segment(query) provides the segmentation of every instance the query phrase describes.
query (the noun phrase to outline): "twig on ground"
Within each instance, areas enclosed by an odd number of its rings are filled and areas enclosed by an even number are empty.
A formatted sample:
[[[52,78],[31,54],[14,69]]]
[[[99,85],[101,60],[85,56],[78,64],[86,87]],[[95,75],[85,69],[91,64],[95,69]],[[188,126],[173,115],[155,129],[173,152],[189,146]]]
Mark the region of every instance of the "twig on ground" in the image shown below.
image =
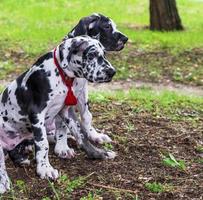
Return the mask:
[[[103,185],[95,183],[87,182],[87,184],[97,187],[102,188],[109,190],[114,190],[126,193],[137,194],[138,192],[139,191],[135,191],[127,189],[118,188],[110,186]]]

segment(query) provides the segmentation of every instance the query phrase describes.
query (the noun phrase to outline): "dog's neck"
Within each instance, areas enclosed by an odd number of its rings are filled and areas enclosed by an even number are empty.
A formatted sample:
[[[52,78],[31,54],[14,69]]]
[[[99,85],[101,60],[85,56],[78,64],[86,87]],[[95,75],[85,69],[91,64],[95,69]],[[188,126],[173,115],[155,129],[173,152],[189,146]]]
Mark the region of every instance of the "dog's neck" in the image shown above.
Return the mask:
[[[62,49],[60,49],[60,46],[57,46],[55,49],[55,58],[57,61],[61,69],[62,69],[65,74],[66,75],[71,78],[75,78],[75,77],[74,73],[69,69],[71,69],[70,64],[68,61],[64,67],[62,61],[64,61],[60,59],[60,51],[62,51]],[[53,51],[54,53],[54,50]]]
[[[74,78],[72,78],[68,76],[65,73],[61,67],[58,61],[56,56],[56,52],[57,48],[55,48],[53,52],[53,55],[54,63],[59,72],[60,75],[62,79],[64,84],[65,84],[68,89],[68,91],[67,95],[65,99],[65,105],[69,106],[76,105],[77,103],[77,98],[75,97],[73,92],[72,89]]]

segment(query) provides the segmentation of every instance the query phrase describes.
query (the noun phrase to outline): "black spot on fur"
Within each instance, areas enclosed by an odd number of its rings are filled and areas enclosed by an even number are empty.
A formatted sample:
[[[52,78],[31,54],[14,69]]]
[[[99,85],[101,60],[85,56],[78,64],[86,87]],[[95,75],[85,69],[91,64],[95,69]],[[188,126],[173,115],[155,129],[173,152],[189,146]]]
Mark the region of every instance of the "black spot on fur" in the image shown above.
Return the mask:
[[[55,75],[58,76],[59,76],[59,72],[57,68],[55,70]]]
[[[30,113],[29,116],[30,122],[33,124],[37,124],[39,121],[38,117],[37,119],[37,114],[35,113]]]
[[[9,154],[9,156],[14,163],[16,165],[20,165],[22,162],[23,161],[27,159],[28,157],[26,153],[25,152],[25,148],[29,145],[33,145],[33,141],[31,140],[24,140],[24,141],[20,143],[20,144],[15,147],[16,148],[8,152]]]
[[[79,65],[81,65],[81,62],[78,60],[76,60],[76,63]]]
[[[42,133],[42,132],[41,128],[35,127],[33,127],[34,137],[35,141],[37,141],[38,142],[43,140]]]
[[[70,120],[69,119],[65,119],[65,121],[68,125],[70,122]]]
[[[102,73],[100,71],[97,71],[96,75],[98,76]]]
[[[51,75],[51,71],[47,71],[49,72],[46,72],[46,74],[49,78]]]
[[[23,78],[24,77],[26,73],[22,74],[17,80],[17,88],[15,92],[16,97],[18,104],[21,109],[19,113],[19,114],[23,115],[27,115],[30,113],[38,113],[42,111],[46,106],[49,99],[49,94],[51,91],[50,84],[46,74],[45,70],[41,69],[32,73],[29,77],[26,84],[26,90],[25,88],[21,86]]]
[[[75,77],[79,77],[79,75],[77,71],[74,71],[74,73]]]
[[[35,153],[36,153],[41,150],[40,146],[39,146],[35,144]]]
[[[28,132],[31,133],[32,133],[32,131],[31,127],[26,127]]]
[[[63,52],[64,47],[64,43],[62,43],[61,45],[60,43],[59,50],[59,55],[60,61],[63,61],[64,57],[63,54],[62,50]]]
[[[6,123],[8,121],[8,117],[4,116],[3,119]]]
[[[9,138],[14,139],[17,137],[16,133],[12,131],[8,131],[7,133]]]
[[[40,65],[46,60],[48,60],[52,58],[53,58],[53,56],[52,52],[50,52],[40,57],[34,64],[35,65],[39,66]]]
[[[18,120],[25,122],[28,120],[25,118],[22,118]]]
[[[104,60],[102,56],[99,56],[98,59],[98,65],[101,65],[102,64]]]
[[[2,99],[1,102],[5,104],[7,102],[8,98],[8,88],[6,88],[3,93],[2,95]]]

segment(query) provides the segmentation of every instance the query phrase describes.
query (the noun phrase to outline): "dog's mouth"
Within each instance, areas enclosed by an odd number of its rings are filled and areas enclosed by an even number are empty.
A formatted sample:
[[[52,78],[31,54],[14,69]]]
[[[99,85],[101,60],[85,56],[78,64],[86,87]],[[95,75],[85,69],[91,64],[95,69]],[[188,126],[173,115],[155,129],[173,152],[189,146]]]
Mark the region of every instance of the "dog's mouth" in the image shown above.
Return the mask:
[[[106,83],[111,82],[111,81],[113,77],[109,77],[105,79],[101,79],[89,80],[88,81],[92,83]]]
[[[113,43],[110,44],[112,45],[105,46],[105,50],[108,51],[119,51],[123,49],[125,44],[122,40],[118,40],[117,42]]]
[[[117,46],[115,50],[118,51],[122,50],[124,48],[124,44],[120,39],[117,44]]]

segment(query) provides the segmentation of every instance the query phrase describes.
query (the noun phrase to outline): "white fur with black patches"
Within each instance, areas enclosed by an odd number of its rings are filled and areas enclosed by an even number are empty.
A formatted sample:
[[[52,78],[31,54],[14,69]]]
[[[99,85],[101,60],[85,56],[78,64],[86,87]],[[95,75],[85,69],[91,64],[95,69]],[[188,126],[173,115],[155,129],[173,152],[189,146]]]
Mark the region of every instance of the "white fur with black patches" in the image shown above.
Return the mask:
[[[100,41],[104,45],[105,50],[110,51],[117,51],[121,50],[124,46],[128,39],[124,34],[117,30],[116,24],[113,21],[113,20],[101,14],[95,13],[87,17],[82,18],[79,22],[73,29],[64,39],[71,38],[81,35],[88,35]],[[105,134],[99,134],[92,125],[92,116],[89,110],[87,102],[88,102],[88,96],[87,83],[86,79],[80,78],[76,78],[74,82],[75,93],[81,93],[78,96],[78,102],[79,102],[77,106],[81,114],[82,119],[81,122],[90,140],[100,143],[109,142],[112,140]],[[64,141],[58,141],[57,135],[62,135],[61,131],[58,133],[58,130],[52,129],[52,131],[48,132],[48,137],[49,141],[53,143],[56,138],[56,145],[57,147],[55,153],[61,157],[64,157],[64,152],[66,152],[68,148],[65,140],[66,136],[65,130],[64,133]],[[82,75],[82,71],[80,68],[79,70],[81,61],[78,57],[73,57],[75,58],[70,62],[75,65],[76,68],[79,67],[78,70],[71,71],[71,70],[67,71],[67,74],[72,77],[76,74],[81,77]],[[88,75],[89,80],[92,76],[92,81],[98,81],[93,79],[98,75],[95,69],[93,73],[91,61],[89,62],[89,66],[87,66],[87,70],[84,72],[92,71],[92,73]],[[59,47],[60,51],[57,51],[57,55],[59,58],[59,60],[63,60],[65,56],[61,53],[64,48],[63,42]],[[81,134],[78,129],[78,133],[71,133],[77,138]],[[64,108],[65,112],[73,111],[73,107],[67,109]],[[97,77],[102,81],[104,81],[102,77]],[[77,127],[77,121],[73,126]],[[51,124],[55,124],[54,120],[50,123]],[[97,72],[102,76],[102,72]],[[90,49],[89,53],[90,52],[94,49]]]
[[[52,125],[56,119],[57,114],[64,120],[59,127],[56,121],[56,126],[59,131],[57,134],[64,131],[70,130],[76,138],[80,146],[83,146],[84,138],[80,135],[81,133],[80,123],[72,119],[68,119],[66,115],[63,111],[64,103],[68,89],[63,82],[61,76],[58,76],[56,72],[56,67],[53,60],[53,50],[40,58],[32,67],[32,68],[11,83],[3,93],[0,98],[0,106],[1,110],[0,119],[0,159],[1,163],[0,168],[0,192],[2,193],[9,189],[9,184],[4,162],[3,149],[10,150],[14,149],[18,144],[25,140],[33,138],[35,145],[35,149],[37,168],[37,173],[42,179],[46,178],[55,179],[59,176],[58,170],[54,169],[50,163],[48,155],[49,149],[49,143],[47,137],[47,133],[53,129]],[[84,78],[89,81],[98,82],[110,81],[115,73],[115,69],[111,65],[105,58],[103,48],[98,41],[86,36],[86,37],[79,36],[73,39],[68,39],[63,41],[64,48],[62,53],[64,59],[60,61],[59,57],[59,47],[56,51],[57,59],[60,65],[63,69],[64,73],[74,78]],[[84,99],[83,95],[81,95],[81,88],[86,88],[80,84],[87,84],[84,82],[78,83],[77,79],[73,86],[73,90],[79,101]],[[74,152],[67,146],[63,144],[66,151],[55,149],[56,153],[59,153],[61,156],[70,157],[74,156]],[[103,152],[99,155],[103,158],[108,158],[108,156],[113,154],[110,152]],[[98,79],[94,72],[95,71],[102,71],[102,79]],[[89,59],[89,53],[92,49],[96,53]],[[87,71],[87,66],[91,66],[91,70]],[[79,60],[78,65],[75,65],[75,60]],[[76,72],[81,71],[80,75],[76,74]],[[99,56],[102,60],[98,61]],[[108,72],[112,70],[112,74]]]

